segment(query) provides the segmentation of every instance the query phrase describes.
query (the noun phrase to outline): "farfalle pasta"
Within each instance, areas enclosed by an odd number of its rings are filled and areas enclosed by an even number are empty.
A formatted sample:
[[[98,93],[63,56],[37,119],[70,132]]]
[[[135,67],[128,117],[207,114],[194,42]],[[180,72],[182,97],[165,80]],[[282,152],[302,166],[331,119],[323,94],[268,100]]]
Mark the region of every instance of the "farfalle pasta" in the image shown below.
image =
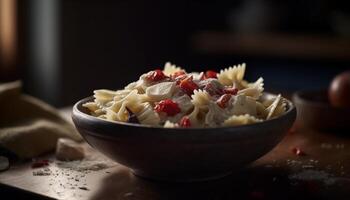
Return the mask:
[[[138,80],[129,84],[123,89],[114,91],[110,90],[102,89],[94,91],[94,101],[86,103],[83,106],[89,110],[91,115],[105,120],[134,123],[156,126],[161,126],[165,128],[173,128],[235,126],[262,122],[282,115],[286,110],[286,103],[282,96],[278,95],[274,98],[267,99],[262,98],[264,87],[264,79],[261,77],[254,82],[247,82],[244,78],[246,67],[244,63],[239,65],[230,67],[222,70],[218,73],[211,70],[204,72],[196,72],[188,73],[182,68],[167,62],[163,70],[157,69],[141,75]]]

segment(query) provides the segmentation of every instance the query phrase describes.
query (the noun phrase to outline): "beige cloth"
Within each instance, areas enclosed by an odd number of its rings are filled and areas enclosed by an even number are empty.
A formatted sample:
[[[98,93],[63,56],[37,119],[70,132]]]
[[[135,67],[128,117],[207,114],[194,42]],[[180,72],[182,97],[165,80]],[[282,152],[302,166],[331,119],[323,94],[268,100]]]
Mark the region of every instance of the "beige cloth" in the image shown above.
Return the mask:
[[[19,81],[0,85],[0,146],[14,153],[21,158],[31,158],[55,149],[58,138],[64,137],[79,141],[82,139],[73,126],[73,125],[60,116],[57,110],[45,103],[31,96],[21,94],[21,84]]]

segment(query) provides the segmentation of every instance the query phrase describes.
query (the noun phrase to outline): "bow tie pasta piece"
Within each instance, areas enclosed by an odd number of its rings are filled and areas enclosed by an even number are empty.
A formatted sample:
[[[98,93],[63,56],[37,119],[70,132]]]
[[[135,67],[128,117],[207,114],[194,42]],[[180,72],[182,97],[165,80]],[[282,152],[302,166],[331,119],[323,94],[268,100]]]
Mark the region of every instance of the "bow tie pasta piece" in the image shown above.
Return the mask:
[[[267,113],[266,108],[261,102],[257,101],[256,102],[256,110],[257,114],[256,116],[261,119],[266,119],[266,118],[268,114],[268,111]]]
[[[126,89],[122,90],[118,90],[117,89],[116,94],[113,98],[113,101],[120,101],[120,100],[125,98],[127,96],[133,91],[131,90]]]
[[[194,94],[190,97],[192,97],[192,101],[191,101],[194,106],[194,108],[190,115],[189,116],[190,121],[193,126],[204,126],[205,117],[207,112],[208,112],[208,106],[210,102],[210,96],[206,91],[198,90],[194,90]]]
[[[246,64],[244,63],[239,65],[231,67],[230,67],[220,71],[220,72],[217,76],[218,79],[220,83],[226,86],[231,86],[235,83],[238,82],[238,83],[242,81],[245,73]]]
[[[208,105],[210,101],[210,97],[211,98],[208,92],[201,90],[194,90],[193,96],[192,94],[191,96],[192,100],[191,101],[195,107],[198,107],[202,109],[205,109]]]
[[[204,125],[206,112],[200,109],[199,107],[195,106],[193,110],[188,116],[189,119],[192,127],[203,127]]]
[[[270,106],[266,108],[266,112],[268,112],[266,119],[270,119],[277,116],[282,115],[285,111],[285,107],[286,105],[283,99],[280,94],[274,99],[274,100]]]
[[[233,126],[244,125],[256,123],[264,121],[263,120],[255,118],[255,117],[248,114],[244,114],[246,115],[234,115],[230,117],[223,122],[223,126]]]
[[[234,115],[241,115],[248,114],[252,116],[257,116],[256,102],[253,98],[242,95],[237,95],[239,96],[236,96],[233,102],[233,106],[232,113]]]
[[[166,62],[164,67],[163,72],[166,76],[169,76],[175,73],[175,72],[182,71],[186,71],[182,69],[182,68],[172,64],[170,62]]]
[[[159,125],[160,121],[160,117],[159,117],[158,113],[156,113],[153,109],[152,105],[150,103],[146,102],[141,104],[142,108],[140,112],[134,114],[136,115],[138,119],[141,124],[154,125]]]
[[[111,106],[106,108],[106,110],[112,110],[115,112],[119,112],[119,111],[121,108],[126,109],[126,107],[132,111],[134,113],[136,113],[140,111],[141,107],[140,106],[141,101],[142,103],[141,95],[137,94],[137,90],[132,90],[130,93],[123,98],[119,100],[114,102]]]
[[[146,94],[150,99],[152,101],[159,101],[164,99],[171,98],[174,92],[175,88],[176,82],[162,82],[151,86],[146,89]]]
[[[238,91],[238,95],[242,95],[249,96],[255,99],[257,99],[261,96],[264,89],[264,87],[263,78],[260,77],[256,82],[248,84],[248,87],[244,89]]]
[[[106,112],[106,117],[108,120],[125,122],[128,121],[129,117],[129,113],[128,108],[131,112],[135,113],[139,112],[142,108],[140,105],[140,98],[138,94],[137,95],[137,90],[132,90],[128,95],[118,101],[114,102],[110,107],[105,108]]]
[[[127,90],[132,90],[136,89],[137,90],[139,94],[144,94],[145,92],[144,84],[143,80],[139,79],[138,81],[134,82],[131,83],[127,85],[124,89]]]
[[[90,111],[90,114],[97,117],[101,115],[105,114],[105,113],[101,107],[95,102],[88,102],[82,105],[82,106],[86,108]]]
[[[88,102],[82,105],[82,106],[88,109],[89,111],[94,112],[99,109],[101,108],[96,104],[98,103],[95,102]]]
[[[94,90],[94,96],[96,104],[100,106],[104,106],[107,103],[113,100],[114,96],[118,95],[117,94],[117,92],[115,91],[103,89],[99,89],[101,90]]]
[[[120,121],[117,115],[117,113],[110,109],[109,109],[105,111],[107,112],[106,113],[105,116],[107,120],[114,121]]]

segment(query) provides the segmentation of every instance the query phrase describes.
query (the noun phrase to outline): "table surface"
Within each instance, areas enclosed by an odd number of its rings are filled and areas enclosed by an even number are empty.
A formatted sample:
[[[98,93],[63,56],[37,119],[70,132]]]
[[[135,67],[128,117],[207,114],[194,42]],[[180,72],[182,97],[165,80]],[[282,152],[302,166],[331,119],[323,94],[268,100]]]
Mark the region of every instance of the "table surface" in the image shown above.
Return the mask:
[[[4,187],[18,188],[18,191],[34,193],[46,197],[61,199],[141,199],[235,199],[345,199],[350,199],[350,135],[331,133],[323,133],[310,130],[302,130],[297,128],[293,131],[289,131],[284,139],[270,152],[243,170],[218,180],[204,182],[184,183],[178,183],[156,182],[136,177],[125,167],[116,163],[113,167],[97,171],[84,172],[68,170],[57,166],[53,163],[48,167],[53,173],[47,176],[33,176],[35,169],[31,169],[31,162],[15,164],[9,170],[0,173],[0,184]],[[306,154],[298,156],[291,150],[297,146]],[[54,160],[53,155],[47,155],[49,159]]]

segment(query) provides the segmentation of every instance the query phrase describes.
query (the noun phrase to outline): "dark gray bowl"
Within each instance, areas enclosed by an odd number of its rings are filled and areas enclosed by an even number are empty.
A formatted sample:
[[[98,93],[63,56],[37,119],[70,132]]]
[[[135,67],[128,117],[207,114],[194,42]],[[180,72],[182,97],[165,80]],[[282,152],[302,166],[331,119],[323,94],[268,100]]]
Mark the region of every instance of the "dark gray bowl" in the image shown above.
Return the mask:
[[[328,99],[328,94],[327,90],[304,90],[294,93],[293,97],[293,101],[298,110],[297,120],[296,120],[299,127],[313,129],[321,131],[336,131],[334,132],[344,131],[344,134],[350,130],[350,108],[341,108],[335,107],[331,105]]]
[[[287,101],[287,112],[280,117],[256,124],[233,127],[205,128],[173,128],[173,129],[128,123],[112,122],[104,120],[88,115],[86,109],[81,105],[92,100],[91,96],[80,101],[74,105],[72,117],[75,125],[80,133],[90,145],[115,161],[130,168],[135,174],[143,177],[160,180],[175,181],[192,181],[205,180],[217,178],[230,174],[234,170],[241,169],[245,166],[268,152],[280,142],[286,132],[292,125],[296,117],[296,109],[290,101]],[[275,95],[265,94],[263,98],[271,98]]]

